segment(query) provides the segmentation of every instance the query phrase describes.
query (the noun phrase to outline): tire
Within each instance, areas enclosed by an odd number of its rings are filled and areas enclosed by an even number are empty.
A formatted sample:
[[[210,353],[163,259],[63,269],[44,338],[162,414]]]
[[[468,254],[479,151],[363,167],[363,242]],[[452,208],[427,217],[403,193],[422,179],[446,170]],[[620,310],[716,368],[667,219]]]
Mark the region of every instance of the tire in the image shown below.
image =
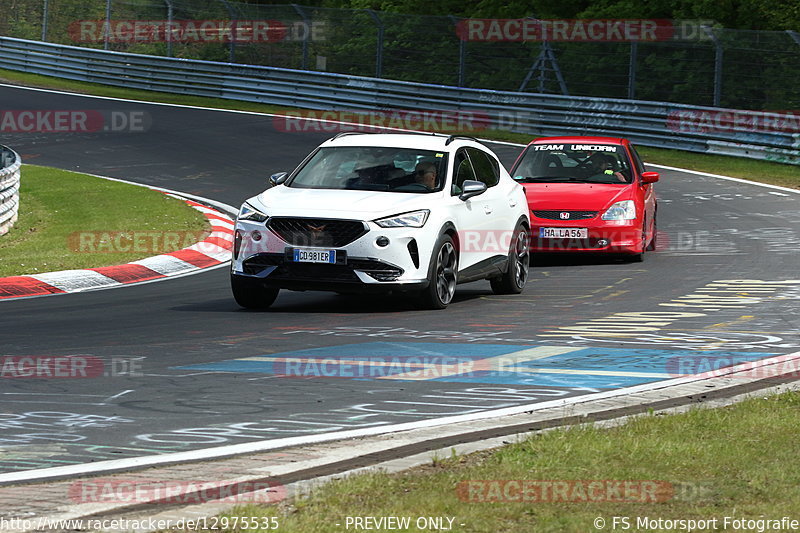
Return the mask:
[[[429,269],[429,286],[420,294],[420,303],[423,308],[430,309],[444,309],[452,301],[457,283],[458,269],[458,258],[452,238],[448,235],[442,235],[434,246]]]
[[[641,248],[641,252],[628,255],[626,258],[627,262],[636,263],[643,262],[645,253],[649,249],[646,244],[647,242],[646,223],[648,222],[644,220],[642,229]]]
[[[231,288],[235,301],[242,307],[248,309],[265,309],[270,307],[276,299],[280,290],[276,288],[265,288],[257,281],[231,274]]]
[[[657,217],[658,216],[654,215],[652,233],[652,238],[649,244],[646,249],[648,251],[655,251],[657,247]]]
[[[524,288],[528,278],[528,273],[530,262],[530,235],[528,230],[522,225],[518,225],[514,232],[513,242],[509,252],[508,265],[505,273],[500,277],[490,279],[492,291],[496,294],[520,294]]]

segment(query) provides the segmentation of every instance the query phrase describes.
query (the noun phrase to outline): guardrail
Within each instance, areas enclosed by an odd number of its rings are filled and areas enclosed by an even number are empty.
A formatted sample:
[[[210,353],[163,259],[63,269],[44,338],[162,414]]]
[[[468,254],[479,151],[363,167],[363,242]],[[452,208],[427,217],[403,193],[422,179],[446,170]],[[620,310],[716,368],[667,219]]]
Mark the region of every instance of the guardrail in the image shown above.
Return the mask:
[[[6,234],[17,220],[19,203],[19,191],[21,159],[14,151],[4,146],[0,146],[0,235]]]
[[[722,154],[800,164],[800,118],[790,113],[769,113],[632,100],[592,98],[463,88],[309,71],[132,54],[0,37],[0,68],[123,87],[272,104],[311,109],[373,111],[377,109],[450,110],[481,114],[489,119],[492,128],[528,134],[533,136],[566,134],[624,136],[641,145]]]

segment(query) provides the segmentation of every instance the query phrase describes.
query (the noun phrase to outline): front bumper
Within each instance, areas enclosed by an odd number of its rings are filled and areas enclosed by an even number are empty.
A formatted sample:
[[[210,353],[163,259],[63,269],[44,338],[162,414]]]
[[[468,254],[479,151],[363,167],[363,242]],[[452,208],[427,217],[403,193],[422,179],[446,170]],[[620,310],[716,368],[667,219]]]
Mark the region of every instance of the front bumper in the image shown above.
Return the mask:
[[[428,284],[428,265],[433,244],[427,232],[414,228],[381,228],[370,222],[363,222],[365,231],[352,241],[340,246],[316,243],[305,240],[299,244],[291,244],[269,229],[265,223],[238,220],[235,228],[233,257],[231,271],[233,275],[255,279],[266,287],[296,290],[316,290],[341,292],[408,291],[425,288]],[[331,264],[298,262],[293,259],[294,248],[321,250],[335,250],[336,262]]]
[[[241,271],[233,271],[234,275],[257,279],[263,286],[268,287],[295,290],[315,290],[345,292],[358,292],[405,291],[427,288],[428,280],[403,278],[403,269],[390,263],[373,258],[348,257],[345,250],[337,250],[337,264],[298,263],[291,260],[291,247],[284,254],[268,253],[261,253],[250,256],[241,263]]]
[[[532,219],[531,244],[531,251],[539,253],[544,252],[561,253],[584,252],[593,252],[633,254],[642,252],[642,226],[637,220],[632,224],[627,221],[574,221],[567,223],[551,220],[538,220]],[[560,239],[541,237],[539,230],[543,228],[587,228],[587,238]]]

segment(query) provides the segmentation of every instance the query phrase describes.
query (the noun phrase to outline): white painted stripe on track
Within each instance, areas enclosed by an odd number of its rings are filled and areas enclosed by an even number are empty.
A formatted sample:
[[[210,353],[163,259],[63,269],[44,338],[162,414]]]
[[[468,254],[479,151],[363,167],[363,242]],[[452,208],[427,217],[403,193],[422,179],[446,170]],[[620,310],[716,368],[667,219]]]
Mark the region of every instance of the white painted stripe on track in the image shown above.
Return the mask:
[[[197,267],[176,257],[168,255],[159,255],[131,262],[131,264],[135,264],[143,266],[165,276],[170,276],[182,272],[186,272],[199,269]]]
[[[113,470],[130,469],[169,463],[214,459],[233,455],[266,451],[285,447],[306,445],[329,441],[372,436],[394,432],[426,428],[462,422],[482,420],[550,408],[564,407],[585,402],[608,399],[635,393],[653,391],[677,385],[699,382],[708,379],[708,376],[699,375],[672,379],[598,393],[593,393],[575,397],[463,415],[458,415],[411,422],[351,430],[238,444],[151,456],[103,461],[85,464],[63,466],[0,474],[0,483],[24,481],[52,477],[75,476]],[[792,361],[800,361],[800,351],[752,362],[748,369],[750,373],[756,368]],[[739,364],[725,369],[714,370],[714,377],[719,378],[742,371]]]
[[[97,272],[90,270],[65,270],[39,274],[29,276],[69,293],[80,292],[86,290],[90,290],[117,285],[121,283]]]
[[[221,256],[225,256],[228,260],[231,253],[230,249],[223,248],[216,244],[206,241],[202,241],[187,248],[187,249],[196,251],[215,259]]]
[[[235,225],[233,221],[227,221],[221,220],[217,218],[207,218],[208,222],[210,223],[212,227],[217,228],[222,228],[230,230],[234,230],[233,229]],[[219,214],[218,210],[215,214]]]

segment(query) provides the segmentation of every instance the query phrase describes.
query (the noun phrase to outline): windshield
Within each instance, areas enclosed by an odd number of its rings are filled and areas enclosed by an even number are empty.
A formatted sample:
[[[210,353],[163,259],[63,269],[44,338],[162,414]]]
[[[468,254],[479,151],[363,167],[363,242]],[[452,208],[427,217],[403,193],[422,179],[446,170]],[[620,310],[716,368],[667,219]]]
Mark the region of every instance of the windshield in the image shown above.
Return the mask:
[[[325,147],[318,150],[306,164],[287,182],[287,186],[297,188],[366,190],[414,193],[428,193],[441,190],[446,174],[447,156],[441,152],[413,149],[378,147]]]
[[[514,179],[520,182],[561,182],[623,184],[631,182],[631,167],[623,146],[606,144],[565,144],[537,144],[529,146],[513,172]]]

